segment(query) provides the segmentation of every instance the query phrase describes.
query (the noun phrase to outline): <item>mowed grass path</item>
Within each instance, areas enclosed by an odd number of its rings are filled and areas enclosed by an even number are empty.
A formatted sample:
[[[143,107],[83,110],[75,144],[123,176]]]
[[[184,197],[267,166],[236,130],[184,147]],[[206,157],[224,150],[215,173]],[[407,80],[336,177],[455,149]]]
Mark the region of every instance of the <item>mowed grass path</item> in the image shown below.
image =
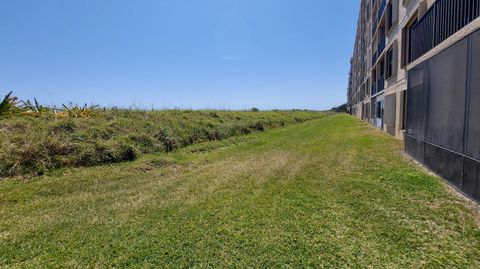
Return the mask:
[[[336,115],[302,124],[263,133],[193,146],[168,155],[151,155],[134,162],[86,169],[67,169],[27,181],[11,180],[0,182],[0,267],[10,268],[79,267],[129,267],[150,268],[209,267],[318,267],[437,268],[441,267],[480,268],[480,234],[479,217],[471,203],[451,192],[441,180],[427,174],[411,162],[402,157],[402,147],[400,142],[347,115]]]

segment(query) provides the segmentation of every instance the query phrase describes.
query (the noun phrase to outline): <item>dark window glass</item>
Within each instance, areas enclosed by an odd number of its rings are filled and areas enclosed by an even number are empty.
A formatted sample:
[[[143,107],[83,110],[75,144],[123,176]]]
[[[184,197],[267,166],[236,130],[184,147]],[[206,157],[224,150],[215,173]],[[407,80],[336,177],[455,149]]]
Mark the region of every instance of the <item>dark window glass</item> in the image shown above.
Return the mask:
[[[387,78],[391,77],[393,74],[393,60],[394,56],[393,45],[387,52],[387,65],[386,63],[387,68],[386,72]]]
[[[377,101],[376,110],[376,115],[377,113],[376,117],[379,118],[383,118],[384,112],[384,103],[383,101],[379,101],[378,103]]]
[[[393,6],[391,2],[390,2],[387,7],[387,30],[390,30],[393,25]]]

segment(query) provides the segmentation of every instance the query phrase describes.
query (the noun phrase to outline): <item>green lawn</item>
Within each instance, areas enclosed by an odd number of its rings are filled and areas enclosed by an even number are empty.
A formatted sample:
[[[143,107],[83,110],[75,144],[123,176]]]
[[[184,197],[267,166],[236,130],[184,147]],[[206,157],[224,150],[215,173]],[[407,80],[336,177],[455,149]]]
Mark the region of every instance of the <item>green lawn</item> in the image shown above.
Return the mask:
[[[480,268],[480,220],[472,203],[451,192],[440,179],[429,175],[402,156],[402,146],[400,142],[347,115],[336,115],[285,128],[186,147],[170,154],[146,155],[133,162],[87,168],[61,169],[27,181],[9,179],[0,182],[0,267],[10,268],[79,267],[138,267],[143,268],[218,267],[299,267],[452,268]]]

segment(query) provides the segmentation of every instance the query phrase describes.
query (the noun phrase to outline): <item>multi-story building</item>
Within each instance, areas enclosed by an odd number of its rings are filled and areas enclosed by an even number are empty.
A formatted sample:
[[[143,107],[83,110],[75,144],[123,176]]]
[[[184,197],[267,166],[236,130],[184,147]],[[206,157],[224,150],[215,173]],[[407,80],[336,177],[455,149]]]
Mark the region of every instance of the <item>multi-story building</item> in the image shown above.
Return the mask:
[[[406,153],[446,179],[456,187],[468,195],[480,200],[480,20],[480,0],[361,0],[356,38],[351,65],[348,89],[348,101],[351,114],[355,115],[380,129],[405,141]]]

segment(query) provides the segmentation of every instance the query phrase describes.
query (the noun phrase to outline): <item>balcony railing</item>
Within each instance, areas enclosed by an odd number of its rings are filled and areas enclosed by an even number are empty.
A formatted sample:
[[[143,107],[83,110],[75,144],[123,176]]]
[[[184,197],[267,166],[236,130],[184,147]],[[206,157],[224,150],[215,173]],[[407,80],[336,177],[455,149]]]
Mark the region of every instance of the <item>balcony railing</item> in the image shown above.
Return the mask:
[[[480,0],[437,0],[422,18],[411,29],[411,50],[409,62],[417,59],[427,52],[441,43],[468,24],[480,16]]]

